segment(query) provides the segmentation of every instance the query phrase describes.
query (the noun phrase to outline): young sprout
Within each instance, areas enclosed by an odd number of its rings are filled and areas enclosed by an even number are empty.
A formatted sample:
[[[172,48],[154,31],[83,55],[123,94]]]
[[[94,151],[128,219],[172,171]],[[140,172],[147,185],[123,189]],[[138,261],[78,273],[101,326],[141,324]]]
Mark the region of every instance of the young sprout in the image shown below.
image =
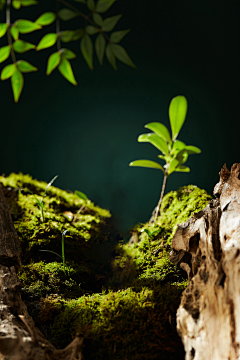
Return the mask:
[[[155,224],[158,215],[163,197],[165,192],[168,176],[174,172],[189,172],[190,168],[183,165],[187,160],[189,154],[198,154],[202,151],[195,146],[187,145],[183,142],[176,139],[184,123],[186,117],[188,104],[186,98],[183,96],[177,96],[172,99],[169,108],[169,116],[172,133],[172,138],[166,126],[161,123],[155,122],[150,123],[144,126],[154,132],[151,133],[143,134],[138,137],[138,142],[148,142],[155,146],[162,154],[157,156],[165,161],[165,165],[163,166],[156,162],[148,160],[137,160],[130,163],[129,166],[135,166],[159,169],[163,172],[164,176],[160,198],[155,210],[154,219]]]
[[[64,270],[64,274],[66,275],[65,268],[65,258],[64,245],[64,241],[65,235],[68,231],[69,230],[64,230],[62,233],[62,256],[61,256],[55,252],[50,250],[40,250],[38,251],[43,251],[53,253],[62,259],[63,263]]]
[[[73,219],[73,223],[75,222],[78,214],[85,208],[87,203],[88,203],[89,199],[88,198],[83,192],[76,190],[74,193],[81,199],[85,200],[85,202],[77,212],[74,217]]]
[[[152,232],[151,232],[147,229],[142,229],[141,232],[146,232],[148,236],[149,253],[151,254],[151,251],[150,240],[152,236],[160,231],[161,230],[156,230]]]
[[[43,205],[44,205],[43,200],[46,195],[46,193],[48,189],[56,179],[58,176],[57,174],[48,184],[46,188],[43,196],[40,202],[37,198],[29,189],[25,188],[24,190],[30,192],[34,197],[38,204],[41,214],[41,221],[44,222],[45,220],[44,216]]]

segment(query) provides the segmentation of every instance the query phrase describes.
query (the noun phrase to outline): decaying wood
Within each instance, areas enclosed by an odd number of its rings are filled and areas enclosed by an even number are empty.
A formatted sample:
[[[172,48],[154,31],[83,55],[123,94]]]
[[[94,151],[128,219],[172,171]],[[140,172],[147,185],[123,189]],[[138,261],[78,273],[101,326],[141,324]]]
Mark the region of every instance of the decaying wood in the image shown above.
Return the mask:
[[[5,198],[0,183],[0,360],[78,360],[83,359],[82,351],[83,341],[83,337],[77,337],[64,349],[58,350],[49,342],[45,339],[43,335],[35,325],[33,320],[28,313],[26,305],[21,298],[20,289],[21,285],[17,276],[17,271],[21,266],[20,254],[21,254],[20,242],[12,221],[10,210]]]
[[[186,223],[179,225],[172,242],[172,249],[169,258],[173,263],[178,265],[188,273],[189,284],[183,293],[180,306],[177,312],[177,330],[182,339],[186,353],[185,360],[235,360],[240,359],[240,164],[234,164],[229,172],[225,164],[220,173],[220,180],[214,189],[215,198],[203,210],[195,214]]]

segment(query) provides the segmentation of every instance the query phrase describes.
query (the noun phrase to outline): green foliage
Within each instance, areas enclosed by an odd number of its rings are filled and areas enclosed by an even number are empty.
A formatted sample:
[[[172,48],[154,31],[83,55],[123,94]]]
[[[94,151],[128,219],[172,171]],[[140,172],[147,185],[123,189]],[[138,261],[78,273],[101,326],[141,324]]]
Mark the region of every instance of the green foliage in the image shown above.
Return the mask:
[[[80,51],[88,66],[92,71],[93,67],[93,63],[94,47],[100,65],[102,66],[105,53],[109,62],[116,71],[116,58],[130,67],[136,67],[123,47],[117,44],[130,30],[115,31],[108,36],[107,32],[113,31],[122,15],[117,15],[109,17],[103,19],[102,14],[106,12],[113,4],[116,0],[75,0],[76,3],[80,3],[86,6],[87,16],[79,9],[66,1],[64,3],[65,7],[58,10],[58,6],[56,13],[50,11],[46,11],[37,18],[35,22],[25,19],[17,19],[12,25],[8,24],[11,14],[11,6],[18,10],[22,7],[39,4],[34,0],[13,0],[12,3],[8,3],[4,0],[0,0],[0,11],[6,6],[6,23],[0,23],[0,38],[7,34],[8,45],[0,48],[0,63],[6,61],[11,54],[13,65],[20,61],[26,61],[21,59],[16,59],[16,53],[24,53],[32,49],[43,50],[53,46],[57,46],[57,51],[54,51],[47,61],[47,69],[46,74],[50,75],[57,66],[62,76],[72,84],[77,86],[77,83],[69,60],[75,58],[75,53],[74,56],[66,53],[65,49],[61,47],[61,42],[68,42],[80,40]],[[21,34],[27,34],[40,29],[53,23],[56,22],[56,33],[49,33],[44,35],[37,46],[21,39]],[[21,71],[16,65],[16,70],[11,77],[2,76],[2,81],[10,77],[15,101],[17,103],[23,88],[24,80],[22,73],[28,71]],[[64,23],[73,19],[79,16],[79,23],[82,23],[82,27],[72,30],[64,29]],[[90,38],[96,35],[96,39]],[[36,67],[31,71],[37,71]],[[92,45],[95,41],[95,47]]]
[[[17,67],[19,71],[20,70],[23,73],[27,73],[39,70],[28,62],[23,60],[19,60],[17,63]]]

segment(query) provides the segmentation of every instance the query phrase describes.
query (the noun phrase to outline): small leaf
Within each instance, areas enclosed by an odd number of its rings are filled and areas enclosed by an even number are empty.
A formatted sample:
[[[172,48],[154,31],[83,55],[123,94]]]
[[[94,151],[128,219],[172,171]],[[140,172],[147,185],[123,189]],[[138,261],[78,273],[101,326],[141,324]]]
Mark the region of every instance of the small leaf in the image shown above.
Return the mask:
[[[172,99],[169,108],[169,116],[172,132],[172,140],[176,139],[182,127],[186,117],[188,104],[186,98],[183,96],[177,96]]]
[[[99,32],[99,29],[94,26],[90,25],[88,25],[85,29],[88,34],[91,35],[95,34]]]
[[[89,35],[85,34],[82,38],[80,46],[82,54],[84,58],[87,63],[87,64],[92,71],[93,67],[93,46],[91,38],[90,39]]]
[[[10,30],[11,34],[15,41],[18,40],[19,36],[19,30],[14,26],[12,26]]]
[[[73,36],[72,35],[72,40],[75,41],[79,39],[83,36],[84,32],[84,30],[82,29],[77,29],[76,31],[75,29]]]
[[[1,23],[0,26],[0,38],[4,36],[7,31],[8,25],[5,23]]]
[[[28,62],[23,60],[19,60],[17,63],[17,67],[21,72],[26,73],[32,72],[35,71],[39,70]]]
[[[60,52],[56,52],[54,53],[49,57],[47,66],[47,70],[46,74],[49,75],[50,75],[53,70],[59,65],[61,58],[60,54],[58,53]]]
[[[172,149],[178,151],[176,150],[181,150],[185,149],[186,146],[185,143],[179,140],[176,140],[173,144],[173,145]]]
[[[157,122],[153,122],[146,125],[145,124],[145,128],[147,128],[155,132],[155,134],[156,134],[162,138],[166,141],[167,141],[171,143],[171,138],[168,130],[166,126],[161,123]]]
[[[45,26],[50,24],[53,23],[56,18],[56,14],[52,12],[48,12],[44,13],[34,22],[40,25]]]
[[[1,74],[1,80],[5,80],[11,77],[14,73],[16,68],[15,64],[12,64],[5,66],[2,71]]]
[[[129,166],[146,167],[148,168],[161,169],[165,175],[165,171],[163,167],[159,164],[153,161],[147,160],[136,160],[138,161],[134,161],[129,164]]]
[[[124,63],[135,68],[136,68],[135,64],[132,61],[128,55],[125,49],[120,45],[116,44],[112,44],[114,54],[116,57],[118,59]]]
[[[25,34],[25,33],[29,33],[42,28],[42,26],[31,21],[27,20],[19,19],[14,24],[14,26],[16,26],[20,33]]]
[[[70,50],[68,49],[64,49],[66,48],[62,49],[61,50],[61,55],[67,59],[72,59],[76,58],[76,54]]]
[[[57,34],[55,33],[51,33],[46,35],[40,40],[40,41],[37,47],[36,48],[37,51],[47,48],[51,47],[52,46],[56,43],[57,39]]]
[[[0,63],[4,61],[9,57],[10,53],[11,49],[10,51],[10,46],[8,45],[6,46],[5,46],[1,48],[0,49]]]
[[[186,146],[185,148],[189,155],[192,154],[197,154],[201,153],[201,150],[198,148],[194,146],[188,145],[190,146]]]
[[[95,3],[94,0],[87,0],[87,6],[89,10],[94,11],[95,7]]]
[[[102,30],[105,31],[111,31],[115,26],[119,20],[122,16],[121,14],[119,15],[118,15],[111,17],[108,18],[103,21]]]
[[[26,42],[22,40],[18,40],[13,43],[13,47],[14,51],[18,52],[19,53],[23,53],[30,50],[35,48],[36,46],[33,44]]]
[[[186,162],[188,158],[188,151],[187,153],[186,149],[183,149],[179,151],[176,157],[176,158],[179,162],[179,166],[180,165]]]
[[[33,5],[37,5],[38,3],[38,1],[32,0],[21,0],[21,5],[25,7]]]
[[[138,141],[141,142],[149,142],[162,152],[164,155],[168,155],[169,152],[167,143],[162,138],[157,135],[153,133],[149,133],[151,134],[143,134],[138,137]]]
[[[101,13],[106,12],[113,4],[116,0],[98,0],[97,4],[96,5],[95,11]]]
[[[59,66],[58,67],[58,68],[60,72],[68,81],[74,85],[77,85],[77,83],[74,76],[70,62],[66,59],[64,58],[62,58]]]
[[[80,16],[77,13],[69,9],[65,8],[63,9],[61,9],[58,13],[59,18],[62,20],[67,21],[74,18],[75,17]]]
[[[22,74],[17,68],[11,78],[11,82],[14,98],[14,100],[17,104],[18,101],[23,88],[24,83],[24,79]]]
[[[96,39],[95,44],[95,48],[96,52],[100,65],[104,64],[103,63],[104,52],[105,52],[106,41],[103,35],[101,34],[100,33]]]
[[[148,236],[151,237],[151,232],[147,229],[142,229],[141,232],[143,232],[147,233]]]
[[[53,251],[49,250],[38,250],[39,251],[45,252],[43,251],[48,252],[49,252],[54,254],[58,256],[62,259],[62,257],[60,255]]]
[[[52,179],[48,184],[46,188],[44,193],[43,198],[46,196],[46,193],[48,189],[58,177],[58,175],[57,175],[53,178]]]
[[[123,37],[131,30],[129,28],[128,30],[116,31],[111,34],[110,39],[112,42],[116,43],[120,42]]]
[[[116,61],[116,60],[112,47],[113,46],[109,43],[106,48],[106,55],[109,62],[113,67],[116,71],[117,70]]]
[[[67,30],[60,33],[60,40],[63,42],[70,42],[72,39],[74,32],[73,30]]]
[[[171,173],[175,171],[175,170],[179,165],[179,161],[176,159],[172,159],[169,166],[168,171],[169,176]]]
[[[76,190],[74,193],[80,198],[84,200],[87,200],[88,198],[83,192]]]
[[[190,172],[190,168],[182,165],[182,166],[175,168],[175,171],[178,172]]]
[[[93,13],[93,21],[98,25],[101,27],[102,27],[103,21],[102,17],[101,15],[97,13]]]
[[[21,5],[21,1],[17,0],[13,0],[12,3],[13,7],[16,9],[20,9]]]

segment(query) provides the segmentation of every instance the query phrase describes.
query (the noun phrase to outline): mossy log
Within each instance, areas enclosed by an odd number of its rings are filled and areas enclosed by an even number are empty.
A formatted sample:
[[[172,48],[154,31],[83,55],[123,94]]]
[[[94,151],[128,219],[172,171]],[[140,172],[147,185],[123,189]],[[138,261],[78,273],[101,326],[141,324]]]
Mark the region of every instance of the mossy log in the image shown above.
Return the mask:
[[[58,350],[49,342],[44,337],[37,327],[36,328],[33,320],[28,313],[26,305],[21,298],[20,291],[21,286],[16,272],[21,268],[21,248],[17,233],[14,227],[9,206],[5,199],[0,183],[0,360],[34,360],[38,359],[45,360],[66,360],[64,359],[78,360],[82,359],[82,351],[83,337],[77,337],[64,349]]]
[[[214,189],[215,200],[211,200],[209,204],[201,211],[197,213],[186,222],[178,226],[172,241],[172,249],[169,258],[174,264],[178,265],[188,273],[189,284],[183,293],[180,305],[177,311],[177,330],[182,340],[186,353],[185,360],[235,360],[240,358],[240,253],[240,164],[234,164],[229,172],[225,164],[220,173],[220,180]]]

